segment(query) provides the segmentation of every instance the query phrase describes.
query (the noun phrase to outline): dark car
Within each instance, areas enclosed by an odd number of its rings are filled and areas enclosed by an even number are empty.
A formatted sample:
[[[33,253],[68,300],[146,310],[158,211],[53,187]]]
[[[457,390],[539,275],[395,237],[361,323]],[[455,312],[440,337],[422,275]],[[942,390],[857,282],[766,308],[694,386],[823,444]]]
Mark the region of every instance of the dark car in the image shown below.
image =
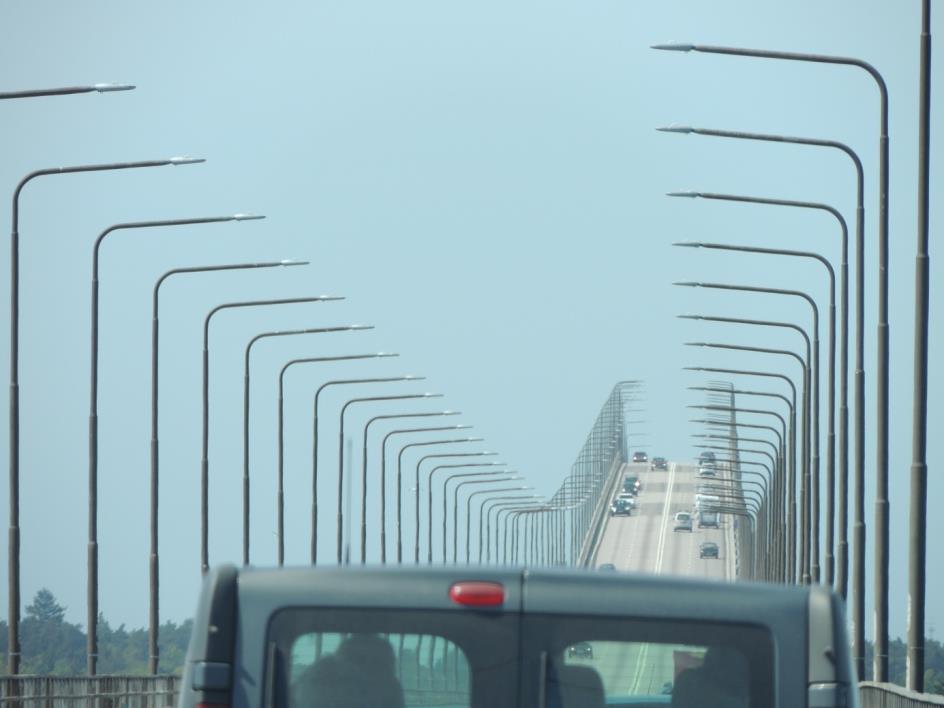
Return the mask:
[[[713,542],[703,542],[699,548],[699,557],[703,559],[706,558],[710,558],[719,559],[719,548],[717,544]]]
[[[662,457],[653,457],[650,466],[650,470],[667,470],[668,464],[666,458]]]
[[[463,566],[399,566],[380,567],[215,568],[205,575],[180,683],[178,708],[212,704],[234,708],[304,708],[322,705],[358,707],[452,705],[479,708],[614,706],[694,708],[707,705],[708,690],[722,689],[737,699],[717,705],[761,708],[815,705],[821,708],[855,707],[856,686],[841,598],[824,587],[724,583],[651,575],[564,569]],[[702,661],[672,670],[680,646]],[[673,681],[672,697],[657,693],[665,681]]]
[[[648,456],[646,452],[642,451],[637,451],[633,453],[632,462],[637,463],[643,463],[648,462]]]
[[[720,528],[719,516],[718,512],[700,511],[698,517],[698,528]]]
[[[612,563],[604,563],[597,566],[597,570],[603,572],[611,572],[616,571],[616,566]]]
[[[717,460],[714,452],[710,451],[701,451],[699,458],[699,464],[709,463],[713,463]]]
[[[593,659],[593,652],[592,645],[588,642],[578,642],[568,647],[566,652],[567,658],[572,658]]]
[[[616,498],[610,508],[611,516],[630,516],[634,507],[633,503],[630,499]]]
[[[641,481],[637,475],[631,475],[624,478],[623,483],[623,491],[628,493],[637,494],[641,489]]]

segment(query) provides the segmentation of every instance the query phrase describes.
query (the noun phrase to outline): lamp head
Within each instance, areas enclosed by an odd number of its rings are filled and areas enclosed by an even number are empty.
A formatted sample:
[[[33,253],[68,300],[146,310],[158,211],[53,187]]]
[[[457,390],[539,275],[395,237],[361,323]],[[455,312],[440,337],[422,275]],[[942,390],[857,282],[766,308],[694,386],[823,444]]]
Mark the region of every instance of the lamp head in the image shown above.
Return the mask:
[[[682,125],[673,124],[656,128],[656,131],[683,134],[690,134],[694,132],[693,127]]]
[[[258,215],[250,213],[237,213],[232,216],[232,220],[235,221],[259,220],[267,218],[263,215]]]
[[[695,50],[695,45],[691,44],[675,42],[670,42],[666,43],[650,45],[650,48],[665,51],[688,52]]]
[[[174,156],[167,160],[168,164],[175,165],[194,164],[206,162],[206,159],[202,158],[196,158],[188,156]]]
[[[286,267],[293,266],[308,265],[310,261],[305,261],[293,259],[284,259],[279,262],[280,266]]]
[[[127,91],[135,89],[136,85],[111,83],[97,83],[92,85],[92,89],[100,93],[123,91]]]
[[[692,198],[692,199],[696,198],[700,196],[699,192],[687,190],[681,191],[675,191],[666,193],[666,196],[673,197]]]
[[[672,284],[676,286],[689,287],[701,287],[701,283],[694,281],[677,281]]]

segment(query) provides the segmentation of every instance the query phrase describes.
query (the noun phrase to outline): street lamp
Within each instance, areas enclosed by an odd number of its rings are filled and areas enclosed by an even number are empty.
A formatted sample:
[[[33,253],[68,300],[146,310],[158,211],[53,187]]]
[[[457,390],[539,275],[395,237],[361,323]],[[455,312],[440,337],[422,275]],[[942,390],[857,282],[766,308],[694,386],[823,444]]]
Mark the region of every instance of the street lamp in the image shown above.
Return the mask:
[[[19,636],[20,603],[20,545],[19,500],[19,387],[18,379],[19,339],[19,199],[23,189],[33,179],[44,176],[202,163],[204,159],[187,157],[173,157],[166,159],[105,164],[94,164],[66,167],[40,169],[27,174],[17,185],[13,195],[11,241],[11,325],[9,446],[10,462],[9,485],[9,522],[8,635],[8,672],[13,675],[18,674],[21,654]],[[40,95],[54,95],[57,89],[50,89],[54,93],[34,92],[25,92],[25,96]],[[14,98],[23,96],[9,95]]]
[[[835,56],[681,43],[653,45],[657,49],[686,52],[695,52],[851,66],[865,70],[876,83],[880,96],[879,177],[879,232],[878,277],[879,300],[877,358],[877,455],[875,516],[877,541],[875,551],[876,571],[875,580],[876,594],[875,609],[876,641],[874,657],[874,680],[885,683],[888,679],[888,582],[889,552],[888,453],[889,367],[888,275],[888,205],[889,177],[888,98],[886,85],[880,73],[869,63],[855,58]],[[860,680],[864,678],[864,629],[861,622],[854,626],[854,633],[862,633],[862,640],[853,639],[858,651],[854,659]],[[919,256],[919,273],[927,261]],[[862,369],[857,366],[857,384]],[[928,32],[927,48],[929,54],[930,36]],[[927,18],[930,12],[928,7],[923,16]],[[861,538],[864,549],[864,525]],[[922,28],[929,26],[924,18]]]
[[[489,472],[479,473],[490,478],[486,479],[469,479],[458,483],[453,491],[452,502],[452,564],[459,564],[459,490],[469,484],[490,484],[502,482],[516,482],[525,478],[514,474],[514,470],[503,470],[503,472],[514,475],[510,477],[491,477]],[[471,498],[478,492],[473,492],[466,501],[465,537],[466,541],[466,563],[469,563],[469,536],[471,536],[471,517],[472,513]],[[530,487],[512,487],[507,491],[520,491],[524,489],[530,489]],[[485,491],[498,492],[502,489],[493,489]],[[443,523],[443,531],[447,527]],[[447,562],[444,556],[443,563]]]
[[[155,283],[152,296],[151,398],[150,513],[150,576],[149,643],[149,670],[151,674],[157,674],[159,661],[158,644],[159,600],[158,511],[159,460],[158,410],[159,402],[159,300],[160,288],[167,279],[175,275],[250,269],[307,265],[307,261],[282,260],[280,261],[198,266],[173,268],[161,275]]]
[[[536,500],[542,498],[538,495],[532,495],[506,496],[503,494],[483,499],[479,507],[478,559],[478,563],[482,565],[483,559],[483,552],[487,553],[488,561],[490,561],[490,516],[492,508],[499,508],[503,505],[508,504],[517,504],[524,500]],[[483,542],[483,525],[485,525],[486,535]],[[488,504],[493,504],[486,510],[485,508]],[[491,502],[499,502],[494,504]]]
[[[89,418],[89,495],[88,504],[89,526],[88,556],[87,659],[87,673],[92,676],[97,673],[98,646],[97,639],[98,600],[99,594],[98,569],[97,513],[98,505],[98,364],[99,342],[99,273],[100,247],[106,236],[120,230],[242,221],[263,219],[264,216],[239,213],[234,215],[121,223],[110,226],[101,232],[94,241],[92,268],[91,297],[90,411]]]
[[[474,437],[443,440],[427,440],[408,443],[401,447],[397,456],[397,545],[398,563],[402,563],[402,463],[404,453],[409,449],[416,447],[424,447],[445,444],[462,444],[470,442],[482,442],[484,438]],[[414,563],[419,564],[420,509],[420,494],[419,469],[417,468],[414,486],[411,491],[415,493],[415,546]],[[403,432],[421,432],[419,430]]]
[[[366,500],[368,449],[367,445],[369,429],[374,422],[382,420],[394,420],[459,414],[459,411],[438,411],[440,412],[401,413],[378,415],[369,419],[364,427],[362,453],[362,491],[361,514],[361,563],[365,563],[366,553]],[[385,563],[386,490],[385,457],[385,443],[388,436],[384,437],[384,446],[382,444],[380,472],[380,537],[381,563]]]
[[[204,321],[203,348],[203,375],[202,380],[203,402],[203,430],[201,472],[201,564],[203,574],[208,570],[208,502],[209,474],[208,470],[209,434],[209,331],[211,321],[214,315],[221,311],[231,309],[340,300],[345,298],[330,296],[317,296],[300,298],[287,298],[221,303],[209,311]],[[248,470],[244,460],[243,563],[248,566],[249,540],[249,511]]]
[[[819,539],[819,428],[819,385],[820,377],[819,354],[819,310],[812,297],[802,291],[796,290],[710,283],[698,283],[686,282],[676,284],[691,287],[702,287],[734,291],[784,295],[802,298],[810,305],[813,316],[813,353],[814,363],[813,386],[813,438],[812,461],[812,485],[816,499],[812,505],[813,517],[814,537]],[[812,580],[819,583],[819,552],[818,543],[813,547],[812,570]]]
[[[485,481],[500,481],[495,479],[495,475],[508,474],[512,470],[501,469],[485,472],[474,472],[454,473],[446,477],[443,482],[442,527],[442,540],[443,564],[448,563],[447,544],[448,486],[450,481],[457,479],[488,477],[493,479]],[[430,476],[438,469],[464,469],[486,467],[506,467],[506,463],[498,462],[486,462],[482,463],[467,463],[443,465],[438,466],[431,471]],[[431,546],[428,550],[428,563],[432,564],[432,551]],[[430,518],[430,526],[432,523],[432,518]]]
[[[397,537],[397,562],[402,564],[402,454],[408,448],[416,446],[423,446],[441,444],[456,444],[482,441],[482,438],[462,438],[449,440],[431,441],[425,441],[407,444],[400,449],[397,459],[396,489],[397,507],[396,521]],[[464,429],[470,429],[472,425],[458,424],[460,425],[403,429],[391,431],[385,435],[381,444],[381,467],[385,469],[386,463],[386,444],[388,439],[394,435],[446,431]],[[382,528],[381,558],[385,563],[385,532]],[[445,416],[453,413],[443,412]]]
[[[312,565],[316,565],[317,559],[318,498],[317,486],[318,478],[319,428],[318,422],[319,418],[319,402],[321,393],[328,388],[339,385],[356,385],[391,382],[407,380],[420,380],[398,377],[367,378],[331,380],[320,385],[316,391],[313,402],[313,433],[312,456],[312,494],[310,556]]]
[[[809,446],[809,387],[808,383],[809,375],[809,367],[800,356],[793,352],[788,350],[775,349],[716,343],[709,343],[699,342],[690,345],[737,351],[764,353],[791,357],[800,364],[803,377],[803,413],[801,450],[802,454],[802,481],[801,486],[805,488],[808,484],[809,470],[809,460],[808,456]],[[790,482],[791,494],[790,507],[791,539],[795,539],[796,509],[794,493],[795,487],[795,479],[791,478]],[[796,552],[795,548],[791,548],[791,576],[795,571]],[[801,529],[805,524],[805,497],[801,496],[801,517],[804,519],[801,524]],[[803,551],[801,546],[801,572],[806,574]],[[795,440],[791,440],[791,445],[794,451],[796,447]],[[803,582],[808,582],[808,578],[803,577]]]
[[[374,352],[365,354],[298,358],[290,360],[281,368],[278,379],[279,384],[278,411],[278,478],[282,480],[284,467],[284,380],[287,370],[293,366],[300,364],[361,360],[398,357],[400,354],[384,352]],[[282,519],[283,507],[280,501],[279,510],[279,517]],[[281,535],[282,526],[281,521],[279,525]]]
[[[683,126],[671,126],[657,129],[666,132],[712,136],[827,147],[841,150],[852,160],[856,170],[856,240],[856,353],[855,398],[857,402],[854,436],[856,480],[864,479],[864,374],[863,370],[864,332],[863,324],[864,296],[864,183],[862,163],[856,152],[845,144],[837,141],[733,131],[706,129]],[[847,483],[848,477],[848,297],[847,228],[841,213],[827,205],[808,202],[788,202],[784,200],[771,200],[767,203],[827,210],[839,221],[842,231],[841,287],[842,292],[840,309],[841,353],[839,424],[839,462],[840,474],[839,515],[842,520],[848,517]],[[848,548],[845,525],[841,525],[837,551],[837,589],[844,599],[847,595],[848,573]],[[854,535],[863,527],[854,526]]]
[[[256,334],[248,342],[244,351],[243,430],[243,474],[244,552],[244,563],[248,564],[249,551],[248,546],[249,508],[249,455],[250,367],[251,352],[254,345],[264,339],[313,334],[371,330],[374,326],[354,324],[340,326],[268,331]],[[284,499],[282,471],[280,469],[277,481],[277,553],[279,566],[284,564]]]
[[[350,399],[342,405],[339,418],[339,449],[338,482],[337,527],[337,564],[342,565],[343,541],[343,491],[344,475],[343,471],[344,453],[343,449],[344,437],[344,417],[348,407],[356,403],[435,398],[443,397],[443,394],[425,392],[427,393],[383,396],[374,396]],[[426,377],[407,376],[403,380],[421,380]]]
[[[97,92],[98,93],[105,93],[134,90],[137,86],[126,84],[104,83],[96,83],[96,84],[45,89],[36,89],[7,92],[0,92],[0,100],[80,94]]]
[[[762,371],[711,367],[682,367],[686,370],[705,372],[758,377],[763,378],[775,378],[785,381],[790,387],[792,395],[791,434],[789,446],[790,452],[790,463],[789,488],[795,489],[796,473],[796,424],[795,413],[797,405],[796,398],[796,388],[792,380],[787,376],[778,373]],[[791,583],[795,582],[795,565],[796,561],[794,541],[795,537],[795,499],[791,493],[789,505],[788,528],[788,575],[787,580]]]
[[[827,433],[827,481],[826,488],[827,524],[825,545],[826,549],[826,583],[832,586],[834,565],[833,550],[833,537],[835,473],[834,467],[835,455],[835,277],[833,268],[828,259],[815,252],[698,242],[674,244],[689,247],[805,258],[815,260],[824,266],[829,277],[828,346],[827,382],[828,390]],[[698,193],[691,193],[700,196],[717,199],[729,199],[739,201],[760,201],[764,203],[780,203],[784,200],[757,200],[752,198]],[[846,478],[844,474],[841,492],[841,509],[845,511]],[[845,516],[843,515],[840,534],[845,541]],[[818,580],[818,570],[814,562],[814,579]],[[843,241],[845,242],[845,225],[843,221]],[[846,442],[844,438],[839,442],[843,447]],[[815,512],[818,518],[818,501]],[[818,474],[818,465],[813,470]],[[819,379],[817,374],[817,391],[819,384]]]

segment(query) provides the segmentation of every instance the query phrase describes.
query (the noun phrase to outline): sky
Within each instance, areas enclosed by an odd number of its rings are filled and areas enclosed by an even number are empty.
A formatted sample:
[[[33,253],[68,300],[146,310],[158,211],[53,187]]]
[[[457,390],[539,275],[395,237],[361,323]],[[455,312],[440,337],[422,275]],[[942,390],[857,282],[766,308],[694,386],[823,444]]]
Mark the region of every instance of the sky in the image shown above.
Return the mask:
[[[344,425],[360,432],[370,414],[448,410],[490,449],[543,495],[557,490],[616,380],[644,379],[633,444],[678,461],[696,457],[688,406],[703,396],[686,388],[716,378],[684,373],[681,367],[790,368],[759,356],[691,350],[684,341],[707,340],[799,350],[795,334],[675,319],[685,312],[810,323],[808,307],[788,298],[673,288],[672,281],[699,280],[808,290],[825,309],[827,291],[820,267],[798,259],[677,249],[672,242],[691,240],[813,250],[837,261],[840,237],[831,216],[804,210],[666,198],[666,191],[689,189],[830,203],[854,221],[855,175],[849,160],[838,151],[658,133],[654,128],[671,123],[842,140],[860,153],[866,172],[866,423],[867,617],[871,618],[874,496],[878,95],[871,78],[857,69],[650,50],[648,45],[671,40],[861,57],[883,72],[890,93],[891,635],[905,635],[916,196],[919,3],[864,0],[769,2],[679,0],[645,3],[628,0],[359,0],[265,3],[8,0],[0,4],[2,91],[112,81],[136,84],[134,92],[7,101],[0,105],[0,182],[10,196],[22,176],[37,168],[193,155],[205,164],[38,178],[25,187],[20,202],[20,325],[22,598],[47,586],[67,608],[69,620],[85,623],[91,253],[96,235],[113,223],[254,212],[265,221],[118,232],[102,244],[99,427],[101,610],[112,625],[145,626],[147,618],[151,299],[155,280],[170,268],[297,258],[311,261],[307,267],[172,276],[160,292],[160,506],[161,619],[190,617],[199,585],[199,502],[202,326],[209,309],[223,302],[330,294],[346,300],[231,311],[215,316],[210,332],[210,560],[214,564],[240,559],[243,365],[247,341],[259,332],[364,323],[374,330],[266,339],[253,348],[251,367],[252,562],[275,563],[277,375],[288,359],[388,351],[399,358],[297,367],[285,378],[286,562],[307,562],[313,393],[324,380],[414,374],[426,380],[331,389],[322,399],[322,557],[332,556],[339,410],[351,396],[435,392],[443,399],[352,406]],[[932,366],[929,397],[929,539],[944,534],[942,464],[942,375]],[[944,629],[944,575],[930,543],[928,630]],[[931,362],[944,345],[940,324],[940,261],[932,260]],[[940,141],[932,145],[932,205],[942,203]],[[8,268],[1,267],[0,312],[9,320]],[[7,486],[1,485],[0,516],[7,527]],[[376,529],[377,494],[371,494],[368,518]],[[933,126],[943,109],[939,92],[933,96]],[[940,217],[931,211],[932,245]]]

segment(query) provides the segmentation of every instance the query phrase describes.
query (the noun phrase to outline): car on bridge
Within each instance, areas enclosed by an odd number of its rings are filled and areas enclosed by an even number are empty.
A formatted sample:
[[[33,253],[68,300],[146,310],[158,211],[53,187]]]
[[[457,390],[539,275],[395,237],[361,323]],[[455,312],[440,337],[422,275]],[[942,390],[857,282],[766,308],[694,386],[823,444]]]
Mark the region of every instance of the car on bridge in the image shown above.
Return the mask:
[[[713,463],[704,463],[700,465],[698,472],[699,476],[703,478],[715,478],[717,475],[717,469]]]
[[[716,459],[715,453],[713,451],[705,450],[700,453],[699,458],[699,464],[711,463],[715,463]]]
[[[664,471],[668,469],[668,463],[665,457],[653,457],[650,466],[650,470],[655,470]]]
[[[702,559],[710,558],[717,559],[720,557],[718,544],[714,542],[702,542],[699,547],[699,558]]]
[[[717,512],[707,511],[700,511],[698,515],[698,528],[720,528],[719,514]]]
[[[697,708],[707,706],[857,708],[857,695],[842,603],[837,595],[818,585],[789,586],[716,582],[664,576],[539,568],[359,566],[260,569],[224,566],[210,570],[204,579],[180,685],[179,708],[213,705],[240,708],[371,707],[443,705],[483,708],[626,706],[650,708]],[[581,644],[589,644],[594,660],[590,663]],[[671,696],[659,689],[672,682]]]
[[[588,642],[579,642],[572,645],[567,648],[567,657],[570,658],[593,659],[593,650],[592,645]]]
[[[621,498],[617,497],[610,506],[610,516],[630,516],[635,506],[634,499],[632,498]]]
[[[631,475],[624,478],[622,490],[625,492],[636,494],[641,490],[641,481],[638,475]]]
[[[690,513],[682,511],[677,513],[674,518],[674,522],[673,531],[693,531],[692,515]]]
[[[648,462],[648,456],[646,452],[642,451],[637,451],[633,453],[632,460],[633,463],[643,463]]]

